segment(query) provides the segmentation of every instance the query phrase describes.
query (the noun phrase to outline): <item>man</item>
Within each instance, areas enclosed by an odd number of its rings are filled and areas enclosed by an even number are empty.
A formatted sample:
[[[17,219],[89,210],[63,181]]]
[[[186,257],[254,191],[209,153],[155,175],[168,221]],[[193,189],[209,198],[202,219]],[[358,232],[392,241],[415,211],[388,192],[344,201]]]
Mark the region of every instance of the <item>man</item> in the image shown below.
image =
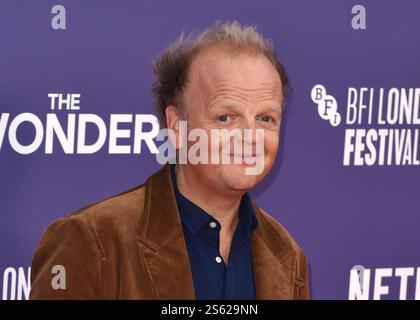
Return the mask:
[[[188,123],[188,133],[196,129],[211,135],[213,129],[252,130],[251,138],[243,142],[251,146],[251,152],[228,151],[227,155],[233,163],[179,163],[175,165],[167,164],[144,184],[121,194],[84,208],[52,224],[44,234],[32,264],[31,299],[308,299],[307,264],[303,252],[280,224],[254,204],[247,193],[269,173],[277,154],[284,95],[287,85],[287,78],[283,67],[274,55],[272,45],[251,27],[243,27],[235,22],[214,25],[196,37],[186,39],[182,37],[165,51],[155,62],[156,84],[153,89],[162,123],[171,131],[171,141],[179,156],[182,149],[192,147],[181,129],[182,120]],[[230,136],[208,144],[208,152],[224,152],[219,145],[232,140]],[[50,270],[57,265],[65,269],[65,285],[59,283]],[[260,172],[249,174],[250,163],[262,163]],[[256,152],[259,143],[261,152]]]

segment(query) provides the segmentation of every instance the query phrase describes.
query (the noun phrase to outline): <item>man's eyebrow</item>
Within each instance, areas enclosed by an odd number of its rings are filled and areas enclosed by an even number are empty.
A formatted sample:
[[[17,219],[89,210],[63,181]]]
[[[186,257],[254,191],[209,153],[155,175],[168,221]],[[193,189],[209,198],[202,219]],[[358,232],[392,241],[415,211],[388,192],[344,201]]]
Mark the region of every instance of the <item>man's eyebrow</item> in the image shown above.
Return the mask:
[[[230,101],[226,100],[224,101],[219,101],[214,103],[210,105],[208,109],[209,111],[214,110],[222,109],[241,110],[240,102]],[[268,112],[278,114],[276,113],[282,114],[283,108],[280,103],[279,105],[275,104],[261,104],[261,112]]]
[[[265,106],[264,105],[261,107],[265,109],[265,111],[272,112],[273,112],[277,113],[282,111],[282,109],[281,105],[275,105],[277,106],[272,105],[268,106],[269,105]]]
[[[236,109],[240,108],[239,104],[241,104],[241,102],[229,100],[220,100],[210,104],[209,109],[229,108]]]

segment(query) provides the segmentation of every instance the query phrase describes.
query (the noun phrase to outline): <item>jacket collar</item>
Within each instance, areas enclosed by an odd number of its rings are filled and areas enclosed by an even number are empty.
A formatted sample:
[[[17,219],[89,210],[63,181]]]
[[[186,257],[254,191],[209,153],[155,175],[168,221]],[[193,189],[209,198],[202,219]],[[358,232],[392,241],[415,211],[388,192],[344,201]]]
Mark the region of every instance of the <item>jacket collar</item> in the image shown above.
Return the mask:
[[[191,270],[180,218],[171,179],[170,167],[167,163],[161,170],[150,176],[146,183],[144,215],[138,233],[140,259],[144,261],[149,277],[151,288],[155,299],[195,299],[194,289]],[[282,263],[292,251],[290,245],[278,238],[266,218],[257,206],[253,204],[258,224],[251,237],[251,246],[257,299],[281,299],[289,295],[288,289],[293,287],[290,283],[290,269],[286,264]]]

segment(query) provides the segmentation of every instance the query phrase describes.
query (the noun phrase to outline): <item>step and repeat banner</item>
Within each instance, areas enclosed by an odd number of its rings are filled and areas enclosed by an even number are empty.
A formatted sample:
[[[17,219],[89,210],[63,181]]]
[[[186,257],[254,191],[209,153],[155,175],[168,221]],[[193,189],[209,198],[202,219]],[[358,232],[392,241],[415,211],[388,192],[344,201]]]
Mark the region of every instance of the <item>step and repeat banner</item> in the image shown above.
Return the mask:
[[[146,141],[155,134],[156,114],[151,93],[154,80],[151,67],[153,59],[183,32],[202,30],[216,21],[237,21],[245,25],[252,25],[273,43],[290,79],[291,86],[282,123],[280,149],[276,163],[269,177],[251,192],[255,201],[288,229],[308,257],[312,299],[420,299],[420,18],[420,1],[281,0],[263,1],[128,0],[122,1],[42,1],[0,0],[0,299],[29,299],[31,260],[44,229],[53,221],[78,209],[138,185],[159,168],[153,144]]]

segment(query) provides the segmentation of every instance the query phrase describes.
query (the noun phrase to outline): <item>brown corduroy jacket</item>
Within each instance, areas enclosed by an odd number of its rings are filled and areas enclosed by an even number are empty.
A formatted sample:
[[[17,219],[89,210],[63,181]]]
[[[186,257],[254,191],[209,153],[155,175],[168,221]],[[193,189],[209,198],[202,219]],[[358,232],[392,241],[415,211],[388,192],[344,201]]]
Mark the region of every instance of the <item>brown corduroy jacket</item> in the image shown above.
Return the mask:
[[[167,165],[151,176],[145,184],[93,205],[81,209],[67,217],[58,220],[48,227],[43,236],[33,259],[31,273],[32,288],[30,294],[30,299],[195,299],[191,269],[171,180],[169,166]],[[276,220],[254,205],[258,222],[257,227],[251,237],[251,247],[257,299],[308,299],[307,263],[304,254],[288,233]],[[65,284],[62,271],[57,274],[52,272],[55,265],[63,266],[65,271]],[[57,276],[61,277],[58,282],[61,288],[55,289],[52,283],[58,280]]]

